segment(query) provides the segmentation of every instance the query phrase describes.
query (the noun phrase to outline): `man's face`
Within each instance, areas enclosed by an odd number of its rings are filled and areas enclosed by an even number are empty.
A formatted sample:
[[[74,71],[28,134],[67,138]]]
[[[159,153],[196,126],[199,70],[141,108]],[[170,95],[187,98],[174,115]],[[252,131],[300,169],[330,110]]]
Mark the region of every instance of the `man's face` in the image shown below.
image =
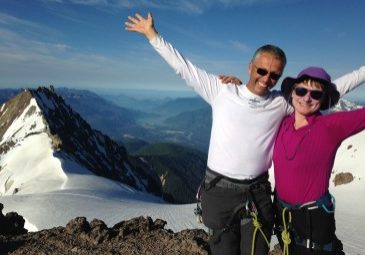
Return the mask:
[[[281,75],[283,71],[284,67],[282,61],[271,54],[266,52],[263,52],[256,57],[249,65],[248,71],[250,78],[247,87],[251,92],[255,94],[260,96],[264,96],[268,93],[271,88],[275,86]]]

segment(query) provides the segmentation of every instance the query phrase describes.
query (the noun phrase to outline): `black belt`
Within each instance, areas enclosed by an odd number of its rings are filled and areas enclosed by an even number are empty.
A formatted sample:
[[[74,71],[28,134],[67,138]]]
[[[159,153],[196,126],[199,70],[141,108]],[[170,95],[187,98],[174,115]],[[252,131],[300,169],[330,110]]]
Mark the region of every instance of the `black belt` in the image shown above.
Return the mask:
[[[213,187],[215,186],[220,187],[234,189],[244,189],[249,187],[254,184],[264,182],[268,180],[268,172],[266,172],[253,179],[246,179],[242,180],[231,178],[215,172],[207,167],[206,171],[205,182],[205,189],[208,190]]]

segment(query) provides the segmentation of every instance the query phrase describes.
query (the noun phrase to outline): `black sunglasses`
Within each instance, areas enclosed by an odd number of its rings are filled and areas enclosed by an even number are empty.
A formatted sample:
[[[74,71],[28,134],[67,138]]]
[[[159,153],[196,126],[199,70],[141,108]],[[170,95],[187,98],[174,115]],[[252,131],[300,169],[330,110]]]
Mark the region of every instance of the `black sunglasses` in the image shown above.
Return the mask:
[[[258,67],[254,64],[252,63],[253,65],[256,69],[257,74],[259,74],[261,76],[266,76],[269,73],[269,79],[270,78],[277,81],[279,78],[280,80],[281,74],[276,74],[278,73],[270,72],[270,74],[269,71],[267,69]]]
[[[315,100],[320,100],[323,96],[323,91],[317,90],[309,90],[305,88],[301,87],[296,87],[294,90],[296,95],[300,97],[304,97],[309,92],[311,98]]]

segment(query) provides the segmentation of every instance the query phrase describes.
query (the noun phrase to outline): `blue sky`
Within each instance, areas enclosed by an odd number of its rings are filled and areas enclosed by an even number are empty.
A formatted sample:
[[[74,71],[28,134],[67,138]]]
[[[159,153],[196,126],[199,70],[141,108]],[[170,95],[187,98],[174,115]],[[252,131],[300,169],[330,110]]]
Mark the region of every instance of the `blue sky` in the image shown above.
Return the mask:
[[[128,88],[139,89],[186,90],[185,85],[152,49],[145,39],[141,35],[125,31],[124,24],[126,17],[137,12],[145,16],[149,10],[153,13],[157,30],[195,64],[213,73],[233,74],[247,81],[247,66],[255,50],[260,46],[270,43],[280,46],[287,54],[288,64],[283,75],[295,75],[302,69],[310,65],[323,66],[335,78],[365,64],[365,1],[361,0],[214,0],[38,0],[0,0],[0,88],[29,87],[52,84],[57,87],[67,87],[84,89],[113,91]],[[364,98],[365,86],[353,95]]]

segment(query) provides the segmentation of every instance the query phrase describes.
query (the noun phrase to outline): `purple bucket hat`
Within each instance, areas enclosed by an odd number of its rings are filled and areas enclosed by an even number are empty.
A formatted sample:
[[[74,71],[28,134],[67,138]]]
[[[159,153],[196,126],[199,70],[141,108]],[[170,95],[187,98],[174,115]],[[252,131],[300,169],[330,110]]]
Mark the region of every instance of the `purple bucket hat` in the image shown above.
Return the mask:
[[[325,110],[330,108],[338,103],[340,95],[336,88],[335,84],[332,83],[330,75],[322,68],[318,67],[308,67],[300,72],[296,78],[290,77],[286,77],[283,81],[281,85],[281,91],[286,100],[290,102],[290,98],[294,85],[308,78],[315,80],[323,84],[323,87],[325,94],[321,104],[320,110]]]

